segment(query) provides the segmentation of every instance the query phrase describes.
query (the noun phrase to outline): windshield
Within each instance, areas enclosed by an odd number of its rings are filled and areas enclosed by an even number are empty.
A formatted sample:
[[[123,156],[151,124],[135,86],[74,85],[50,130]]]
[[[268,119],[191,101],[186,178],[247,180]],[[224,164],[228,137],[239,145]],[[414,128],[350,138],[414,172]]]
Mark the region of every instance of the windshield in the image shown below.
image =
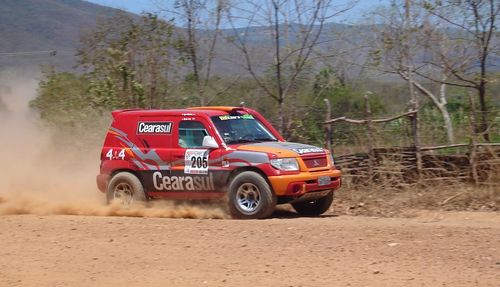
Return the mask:
[[[250,142],[277,141],[270,131],[267,130],[264,125],[250,114],[245,114],[239,115],[231,115],[215,116],[211,117],[212,120],[219,133],[223,138],[226,144],[230,144]]]

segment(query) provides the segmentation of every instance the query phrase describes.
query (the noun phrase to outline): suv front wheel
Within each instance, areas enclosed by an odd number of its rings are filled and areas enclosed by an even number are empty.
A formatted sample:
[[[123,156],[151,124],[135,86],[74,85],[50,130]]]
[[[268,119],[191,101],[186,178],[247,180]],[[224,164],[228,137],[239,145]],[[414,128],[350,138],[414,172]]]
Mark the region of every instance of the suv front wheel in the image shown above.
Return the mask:
[[[259,219],[269,217],[274,212],[276,204],[276,198],[267,182],[262,176],[255,172],[251,171],[245,171],[234,177],[229,186],[228,195],[229,212],[233,218],[242,219]]]

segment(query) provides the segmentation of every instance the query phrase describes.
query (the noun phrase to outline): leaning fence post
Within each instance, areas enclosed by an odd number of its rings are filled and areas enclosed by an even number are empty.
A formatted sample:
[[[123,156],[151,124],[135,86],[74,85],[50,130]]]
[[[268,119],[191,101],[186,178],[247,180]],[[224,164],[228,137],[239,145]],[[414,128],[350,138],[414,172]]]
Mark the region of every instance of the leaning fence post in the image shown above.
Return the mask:
[[[417,94],[414,87],[413,76],[414,68],[411,61],[407,58],[407,79],[409,87],[410,101],[411,108],[414,113],[411,119],[411,127],[413,135],[413,141],[415,149],[417,177],[419,184],[422,178],[422,158],[420,142],[419,128],[418,111],[419,107]],[[406,0],[405,11],[406,13],[404,23],[403,23],[406,28],[406,31],[410,31],[410,24],[412,20],[410,10],[410,0]],[[407,55],[412,55],[411,47],[407,40],[404,44],[406,51]]]
[[[328,123],[329,120],[330,122],[331,116],[331,107],[329,99],[324,99],[325,104],[327,109],[325,117],[325,122],[327,122],[325,125],[325,146],[332,154],[331,140],[332,126],[331,128],[332,123]]]
[[[422,161],[422,157],[420,141],[419,127],[418,118],[418,103],[416,99],[412,99],[411,104],[412,108],[411,108],[413,113],[410,119],[411,121],[411,126],[413,137],[413,144],[415,149],[416,165],[417,177],[417,181],[420,182],[422,178],[422,167],[423,169]]]
[[[370,106],[368,93],[364,95],[365,105],[365,113],[367,132],[368,140],[366,145],[368,150],[368,180],[371,181],[373,177],[374,154],[373,145],[372,147],[373,138],[372,123],[371,114],[371,110]]]
[[[476,117],[475,119],[476,110],[475,103],[471,92],[469,90],[468,97],[469,95],[470,111],[470,128],[471,132],[470,143],[470,149],[469,162],[471,169],[471,175],[475,186],[479,185],[479,179],[477,171],[477,145],[476,122]]]

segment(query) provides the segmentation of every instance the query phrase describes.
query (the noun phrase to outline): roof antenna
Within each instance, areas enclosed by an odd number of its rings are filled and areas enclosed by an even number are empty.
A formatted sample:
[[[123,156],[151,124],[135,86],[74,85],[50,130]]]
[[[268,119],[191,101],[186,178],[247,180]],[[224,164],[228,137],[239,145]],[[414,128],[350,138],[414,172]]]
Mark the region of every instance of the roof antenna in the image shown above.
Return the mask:
[[[245,102],[241,101],[243,102],[240,102],[239,106],[242,108],[246,107],[245,106]]]

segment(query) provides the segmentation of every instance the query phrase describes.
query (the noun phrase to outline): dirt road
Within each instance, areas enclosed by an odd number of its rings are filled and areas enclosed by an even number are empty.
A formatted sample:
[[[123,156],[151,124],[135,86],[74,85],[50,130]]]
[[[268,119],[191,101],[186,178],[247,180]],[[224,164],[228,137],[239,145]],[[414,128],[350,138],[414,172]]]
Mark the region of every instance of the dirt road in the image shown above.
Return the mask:
[[[295,218],[291,214],[283,213],[272,219],[257,221],[106,217],[55,215],[48,216],[26,215],[12,215],[0,216],[0,286],[500,286],[500,213],[428,213],[415,218],[381,218],[341,216],[329,216],[321,218]]]

